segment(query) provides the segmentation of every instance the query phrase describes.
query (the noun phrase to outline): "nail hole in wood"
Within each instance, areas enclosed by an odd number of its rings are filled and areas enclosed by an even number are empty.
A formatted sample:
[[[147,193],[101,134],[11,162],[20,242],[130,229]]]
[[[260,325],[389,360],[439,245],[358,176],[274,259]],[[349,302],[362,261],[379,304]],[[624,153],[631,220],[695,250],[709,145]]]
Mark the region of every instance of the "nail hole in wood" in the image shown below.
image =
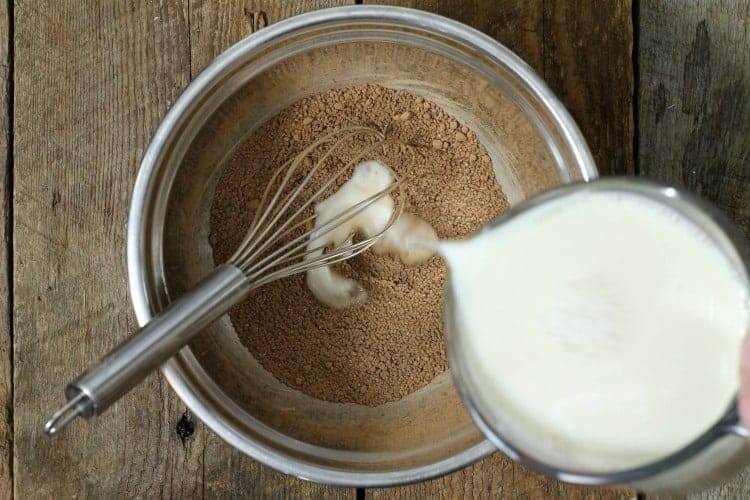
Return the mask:
[[[176,433],[180,438],[184,446],[188,438],[189,438],[194,434],[195,430],[195,425],[191,418],[189,411],[185,411],[182,416],[180,420],[176,423]]]

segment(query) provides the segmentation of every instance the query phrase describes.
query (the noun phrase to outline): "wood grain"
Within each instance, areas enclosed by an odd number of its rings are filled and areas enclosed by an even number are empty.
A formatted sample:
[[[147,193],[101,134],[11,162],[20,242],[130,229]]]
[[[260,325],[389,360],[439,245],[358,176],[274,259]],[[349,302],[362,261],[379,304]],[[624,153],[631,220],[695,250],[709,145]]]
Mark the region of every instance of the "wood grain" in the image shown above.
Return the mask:
[[[238,41],[264,26],[301,13],[322,8],[354,4],[354,0],[247,0],[243,1],[231,0],[191,0],[190,7],[191,28],[190,32],[191,44],[191,69],[194,77],[216,56]]]
[[[409,486],[386,489],[368,489],[365,496],[373,500],[384,499],[400,499],[423,498],[437,499],[476,498],[526,499],[593,500],[636,499],[635,493],[629,491],[576,486],[550,479],[528,470],[499,453],[498,452],[478,463],[441,478]]]
[[[544,70],[543,9],[541,1],[505,0],[477,0],[473,1],[449,0],[364,0],[363,4],[385,4],[420,9],[454,19],[477,29],[499,41],[520,56],[542,76]]]
[[[632,18],[632,5],[630,0],[616,0],[607,3],[607,8],[602,8],[602,3],[589,0],[576,0],[561,2],[544,2],[544,78],[564,103],[583,132],[601,174],[634,174],[634,127],[633,108],[634,82],[632,56],[633,39]]]
[[[640,79],[638,91],[639,139],[638,159],[641,173],[671,183],[683,186],[704,196],[726,211],[745,232],[750,236],[750,3],[744,0],[725,0],[713,2],[684,2],[677,0],[651,0],[640,3],[640,32],[638,56]],[[690,497],[695,499],[750,498],[750,475],[747,471],[722,486]]]
[[[187,5],[183,0],[135,3],[111,0],[92,3],[19,1],[15,7],[14,156],[13,224],[14,360],[15,409],[14,414],[15,495],[24,498],[97,498],[194,496],[202,491],[202,440],[183,444],[176,434],[174,416],[182,405],[158,375],[152,376],[95,421],[77,422],[53,439],[42,436],[43,421],[64,401],[64,385],[136,328],[128,294],[124,253],[128,204],[140,158],[159,120],[189,80]]]
[[[266,25],[296,14],[319,8],[353,4],[351,0],[297,0],[293,1],[261,0],[242,2],[231,0],[214,1],[193,1],[190,5],[191,68],[194,76],[214,58],[231,45]],[[201,424],[199,428],[205,442],[204,469],[206,497],[218,498],[355,498],[356,490],[352,488],[333,488],[300,480],[290,476],[281,474],[249,458],[222,441]]]
[[[746,233],[750,235],[750,3],[743,0],[726,0],[714,2],[689,2],[653,0],[644,2],[640,8],[639,64],[641,77],[639,88],[639,162],[641,173],[686,187],[706,197],[728,213]]]
[[[10,128],[10,106],[9,83],[11,61],[10,56],[10,21],[7,1],[0,4],[0,219],[3,223],[2,228],[2,243],[0,247],[0,498],[10,498],[12,490],[12,382],[11,356],[12,348],[10,317],[12,302],[9,296],[10,276],[8,270],[8,253],[10,242],[8,205],[10,197],[9,189],[12,170],[10,150],[11,146],[9,134]]]

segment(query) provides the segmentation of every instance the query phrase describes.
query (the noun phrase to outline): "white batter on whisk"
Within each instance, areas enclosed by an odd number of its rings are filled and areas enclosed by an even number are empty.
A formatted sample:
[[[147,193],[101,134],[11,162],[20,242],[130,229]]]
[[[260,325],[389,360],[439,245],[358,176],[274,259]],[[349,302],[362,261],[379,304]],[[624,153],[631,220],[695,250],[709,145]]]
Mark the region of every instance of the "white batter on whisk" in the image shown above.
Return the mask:
[[[395,181],[395,176],[389,167],[375,159],[358,164],[354,169],[351,177],[333,194],[315,207],[316,214],[315,229],[321,228],[346,210],[385,189]],[[426,221],[414,214],[402,213],[393,226],[373,245],[372,250],[377,254],[394,253],[407,265],[415,265],[428,259],[434,252],[414,243],[436,242],[437,238],[435,231]],[[394,201],[388,194],[381,197],[354,217],[340,224],[333,230],[321,236],[313,236],[307,246],[311,252],[306,258],[318,257],[323,251],[322,247],[329,246],[333,248],[350,245],[355,235],[360,234],[369,237],[382,231],[388,223],[394,210]],[[344,308],[363,302],[367,299],[367,291],[355,280],[348,278],[326,266],[307,271],[306,280],[308,287],[320,302],[334,308]]]
[[[748,294],[746,280],[725,256],[689,220],[649,199],[626,193],[579,193],[550,202],[463,242],[439,244],[449,265],[457,320],[470,374],[494,412],[494,426],[502,422],[504,436],[561,467],[594,471],[622,470],[655,461],[683,447],[713,424],[727,410],[737,390],[740,343],[748,328]]]

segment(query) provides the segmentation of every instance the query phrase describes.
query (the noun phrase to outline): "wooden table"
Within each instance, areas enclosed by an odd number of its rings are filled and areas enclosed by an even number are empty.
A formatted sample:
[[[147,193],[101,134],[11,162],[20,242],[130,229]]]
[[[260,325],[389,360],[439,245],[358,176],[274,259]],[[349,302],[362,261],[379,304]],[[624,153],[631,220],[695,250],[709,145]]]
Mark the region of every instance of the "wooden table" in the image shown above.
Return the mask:
[[[0,3],[0,144],[0,162],[4,163],[0,211],[6,222],[0,252],[0,297],[7,301],[0,311],[0,423],[0,498],[123,497],[409,497],[609,498],[635,496],[635,492],[587,489],[567,485],[533,474],[498,454],[444,478],[402,488],[363,490],[329,488],[284,476],[232,450],[197,421],[193,433],[183,441],[176,432],[176,424],[193,422],[162,378],[155,374],[94,423],[74,425],[55,439],[44,438],[40,430],[50,411],[62,402],[64,384],[136,326],[128,297],[124,251],[128,203],[140,158],[161,117],[194,75],[227,46],[261,27],[262,11],[270,23],[305,10],[359,2],[344,0],[105,0],[94,2],[20,0]],[[414,0],[390,2],[437,12],[475,26],[519,53],[549,82],[581,125],[603,174],[642,173],[689,187],[719,204],[747,233],[750,228],[750,4],[745,0],[702,1],[654,0],[632,5],[630,1]],[[703,496],[750,498],[746,475]]]

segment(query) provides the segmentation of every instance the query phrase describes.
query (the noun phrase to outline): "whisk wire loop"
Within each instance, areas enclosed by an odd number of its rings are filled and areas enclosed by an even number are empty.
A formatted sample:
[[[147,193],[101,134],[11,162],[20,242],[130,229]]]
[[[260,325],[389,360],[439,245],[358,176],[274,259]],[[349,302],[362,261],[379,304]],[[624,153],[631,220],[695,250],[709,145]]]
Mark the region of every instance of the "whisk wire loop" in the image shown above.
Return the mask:
[[[338,214],[322,225],[292,239],[259,261],[254,263],[250,261],[249,267],[240,267],[246,274],[251,282],[266,283],[280,278],[284,276],[331,264],[344,259],[334,260],[341,255],[353,256],[368,248],[393,225],[400,215],[403,209],[403,196],[397,197],[396,202],[389,219],[382,230],[365,239],[347,245],[345,252],[338,253],[338,249],[323,253],[320,258],[304,260],[300,263],[270,274],[273,278],[269,280],[261,277],[264,271],[324,249],[326,245],[321,246],[310,249],[304,249],[307,241],[313,241],[335,230],[367,209],[384,196],[401,187],[402,181],[397,180],[382,190],[355,204]]]
[[[353,165],[376,149],[382,146],[386,141],[382,133],[369,127],[348,127],[324,136],[301,152],[293,161],[276,192],[257,223],[251,226],[243,243],[229,262],[244,270],[250,265],[256,268],[255,261],[269,262],[267,259],[260,259],[262,255],[277,243],[290,227],[295,227],[294,221],[326,192],[340,177],[351,169]],[[288,217],[282,218],[308,185],[324,163],[349,139],[357,135],[372,135],[381,139],[362,150],[331,176]],[[276,205],[292,174],[303,160],[319,146],[332,141],[332,145],[310,169],[307,174],[276,208]],[[391,192],[393,190],[383,190],[373,201]],[[258,230],[270,215],[271,219],[262,230]],[[274,184],[272,179],[269,188]],[[262,200],[259,207],[264,206]]]
[[[230,258],[229,262],[241,262],[248,258],[256,245],[265,240],[265,236],[283,214],[283,212],[288,206],[286,202],[294,195],[298,195],[311,179],[314,174],[333,152],[349,138],[358,133],[370,133],[381,134],[377,130],[361,127],[350,127],[329,133],[311,144],[295,157],[285,163],[274,172],[264,191],[250,227],[234,255]],[[314,151],[322,145],[331,142],[335,143],[312,168],[300,183],[296,191],[288,194],[283,203],[279,205],[278,201],[285,191],[287,184],[300,164]],[[277,187],[276,180],[281,173],[286,173]],[[273,198],[268,202],[268,197],[275,187]],[[272,221],[264,226],[264,222],[270,217],[274,217]],[[262,227],[262,233],[257,234]],[[259,209],[265,207],[264,211]]]

